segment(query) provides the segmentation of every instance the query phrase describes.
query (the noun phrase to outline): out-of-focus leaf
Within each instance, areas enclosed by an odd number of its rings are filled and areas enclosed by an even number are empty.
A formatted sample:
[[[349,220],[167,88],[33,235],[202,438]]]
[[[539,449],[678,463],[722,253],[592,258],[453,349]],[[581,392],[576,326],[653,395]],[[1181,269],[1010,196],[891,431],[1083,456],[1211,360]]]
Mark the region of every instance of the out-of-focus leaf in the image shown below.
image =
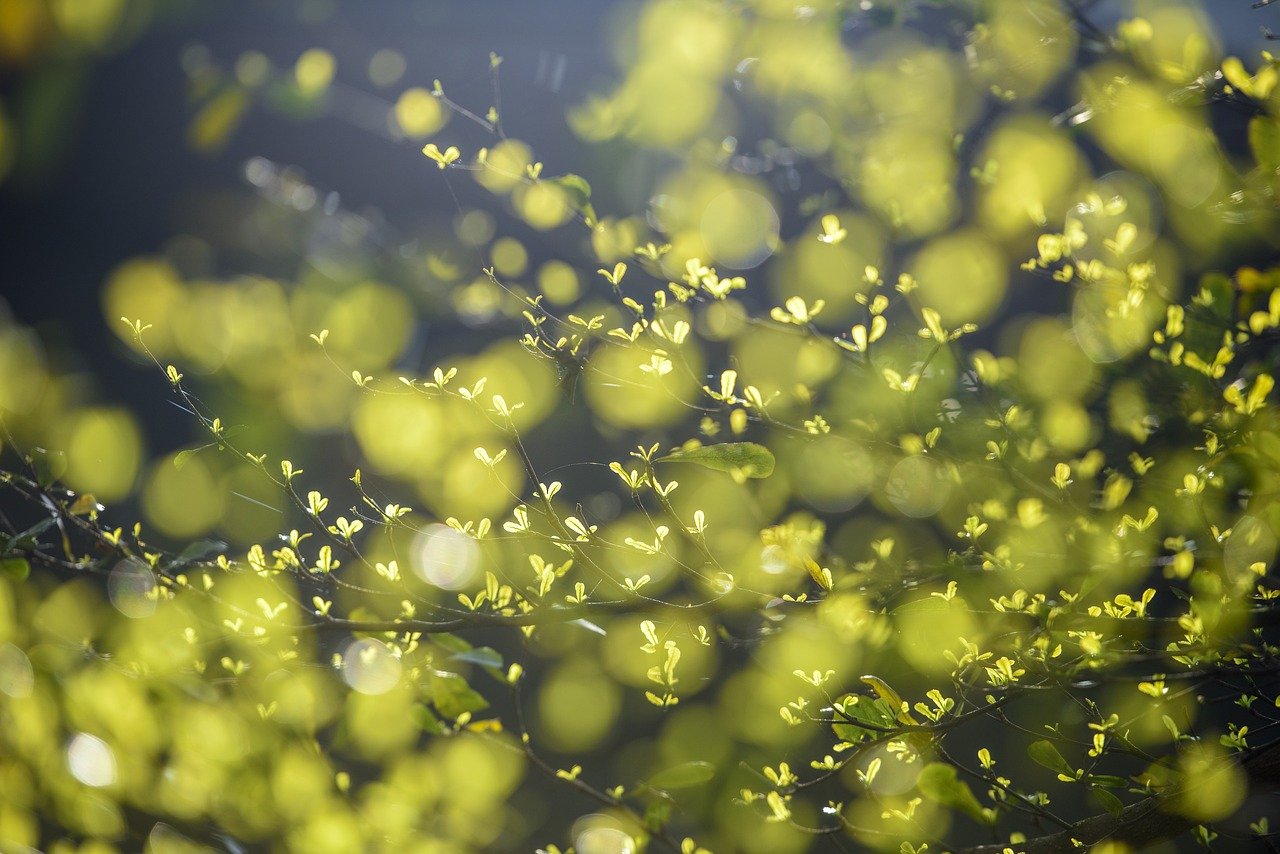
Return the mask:
[[[0,577],[4,577],[19,582],[25,581],[29,577],[30,571],[30,564],[26,559],[20,558],[9,558],[0,560]]]
[[[751,478],[767,478],[773,473],[775,465],[775,457],[769,449],[756,443],[744,442],[742,443],[725,443],[678,450],[658,459],[664,462],[681,462],[692,463],[716,470],[727,472],[740,472]]]
[[[427,733],[433,735],[437,735],[442,734],[446,728],[426,704],[416,704],[412,711],[415,721],[422,730]]]
[[[465,662],[477,665],[483,668],[499,678],[504,680],[503,659],[500,653],[489,647],[478,647],[469,650],[457,652],[451,656],[451,660]]]
[[[56,523],[56,517],[49,516],[42,519],[34,525],[12,537],[8,544],[7,548],[12,550],[25,551],[37,547],[39,536]]]
[[[248,95],[244,90],[237,88],[228,88],[212,97],[199,110],[188,125],[187,134],[188,141],[192,148],[202,153],[213,153],[223,148],[243,117],[250,102]]]
[[[1124,807],[1123,802],[1115,795],[1105,789],[1097,789],[1092,792],[1093,799],[1104,809],[1112,815],[1118,815],[1123,811]]]
[[[224,552],[227,547],[227,543],[211,540],[199,540],[188,545],[176,558],[173,565],[180,566],[204,560]]]
[[[55,169],[68,150],[68,145],[75,137],[73,126],[81,112],[80,105],[87,79],[85,67],[80,63],[68,60],[41,64],[23,77],[14,108],[14,123],[19,141],[17,171],[14,177],[28,183],[38,182]]]
[[[1075,777],[1075,771],[1066,761],[1052,743],[1046,740],[1040,740],[1035,742],[1028,747],[1028,754],[1033,761],[1053,771],[1071,777]]]
[[[985,812],[967,784],[958,780],[956,767],[943,763],[932,763],[925,766],[920,773],[917,784],[923,795],[934,802],[960,811],[981,823],[990,823],[992,815]]]
[[[578,175],[571,173],[548,179],[548,182],[560,187],[565,193],[570,205],[577,211],[582,214],[588,226],[594,226],[597,218],[593,207],[590,201],[591,193],[591,186],[585,179]]]
[[[1257,115],[1250,121],[1248,129],[1248,138],[1251,150],[1258,164],[1265,172],[1273,174],[1280,166],[1280,122],[1270,115]]]
[[[99,505],[94,495],[90,493],[85,493],[78,496],[67,511],[72,515],[87,515],[98,509]]]
[[[657,789],[668,790],[692,787],[706,782],[712,779],[715,773],[715,766],[705,761],[690,761],[673,766],[658,772],[647,781],[648,785]]]
[[[455,719],[464,713],[478,711],[487,707],[488,702],[465,681],[460,675],[443,671],[435,671],[430,680],[430,693],[437,712],[446,719]]]

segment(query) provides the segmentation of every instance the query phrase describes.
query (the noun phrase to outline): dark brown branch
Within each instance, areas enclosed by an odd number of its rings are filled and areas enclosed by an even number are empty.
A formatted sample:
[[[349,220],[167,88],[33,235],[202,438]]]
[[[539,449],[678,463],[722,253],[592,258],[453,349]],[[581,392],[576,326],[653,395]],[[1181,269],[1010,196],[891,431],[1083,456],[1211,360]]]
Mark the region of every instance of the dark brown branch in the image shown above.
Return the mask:
[[[1176,791],[1166,794],[1153,796],[1126,807],[1117,814],[1096,815],[1078,822],[1068,829],[1013,845],[998,843],[955,850],[954,854],[1000,854],[1009,847],[1019,854],[1071,854],[1081,849],[1077,842],[1087,847],[1105,841],[1125,844],[1137,850],[1178,837],[1200,823],[1167,808],[1176,797]],[[1251,792],[1280,790],[1280,742],[1273,742],[1248,754],[1241,764],[1248,779]]]

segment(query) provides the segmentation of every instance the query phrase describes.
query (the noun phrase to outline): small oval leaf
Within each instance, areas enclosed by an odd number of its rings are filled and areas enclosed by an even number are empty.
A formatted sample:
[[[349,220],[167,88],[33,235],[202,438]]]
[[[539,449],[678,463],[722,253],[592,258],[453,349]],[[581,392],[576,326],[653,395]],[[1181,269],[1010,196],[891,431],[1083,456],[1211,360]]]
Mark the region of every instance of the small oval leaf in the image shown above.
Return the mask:
[[[762,445],[750,442],[727,443],[676,450],[658,460],[662,462],[681,462],[694,463],[712,469],[731,473],[739,472],[750,478],[767,478],[774,472],[775,458],[771,451]]]
[[[714,778],[715,768],[711,763],[704,761],[691,761],[676,765],[659,772],[647,781],[648,785],[654,788],[666,790],[686,788],[702,784]]]
[[[1051,770],[1071,777],[1075,777],[1075,771],[1066,761],[1052,743],[1046,740],[1041,740],[1035,742],[1028,747],[1028,754],[1033,761]]]

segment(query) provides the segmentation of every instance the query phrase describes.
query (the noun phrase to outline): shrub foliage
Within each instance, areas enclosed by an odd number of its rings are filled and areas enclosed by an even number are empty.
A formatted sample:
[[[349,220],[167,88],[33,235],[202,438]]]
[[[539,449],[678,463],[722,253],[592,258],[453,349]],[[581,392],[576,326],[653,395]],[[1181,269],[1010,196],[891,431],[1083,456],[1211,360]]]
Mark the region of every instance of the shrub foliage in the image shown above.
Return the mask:
[[[496,103],[501,57],[490,57],[494,106],[466,107],[442,84],[408,88],[385,103],[391,136],[422,149],[424,175],[442,195],[474,178],[492,210],[459,208],[452,234],[386,246],[354,212],[318,209],[315,187],[261,159],[246,170],[260,197],[251,226],[280,232],[297,272],[211,281],[157,257],[126,262],[103,289],[106,317],[205,435],[147,470],[137,502],[129,498],[146,452],[130,414],[92,401],[20,326],[0,329],[6,457],[0,564],[0,846],[8,850],[558,850],[1050,852],[1270,836],[1268,792],[1280,783],[1277,539],[1280,526],[1280,423],[1272,400],[1280,313],[1280,268],[1272,268],[1280,162],[1280,61],[1221,57],[1212,28],[1193,4],[1152,4],[1105,28],[1076,0],[865,4],[659,1],[637,13],[617,86],[570,109],[569,127],[632,167],[649,200],[544,166]],[[193,65],[193,145],[214,151],[249,102],[299,117],[342,115],[333,56],[319,47],[282,69],[259,54]],[[424,322],[471,333],[414,350]],[[551,259],[529,272],[526,242]]]

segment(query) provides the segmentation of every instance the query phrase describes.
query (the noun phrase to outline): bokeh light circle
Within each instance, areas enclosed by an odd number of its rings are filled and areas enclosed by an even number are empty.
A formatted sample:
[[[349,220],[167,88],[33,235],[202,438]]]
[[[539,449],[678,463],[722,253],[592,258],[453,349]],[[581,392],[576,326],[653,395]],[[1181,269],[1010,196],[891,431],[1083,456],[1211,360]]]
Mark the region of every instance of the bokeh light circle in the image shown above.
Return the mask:
[[[433,585],[449,590],[458,590],[469,586],[478,577],[480,568],[480,552],[478,544],[470,536],[442,524],[433,524],[422,530],[414,541],[413,568],[422,578]]]
[[[394,688],[399,682],[402,670],[401,662],[384,644],[369,638],[361,638],[354,641],[346,647],[342,657],[342,673],[344,681],[354,690],[362,694],[377,695],[386,693]]]

